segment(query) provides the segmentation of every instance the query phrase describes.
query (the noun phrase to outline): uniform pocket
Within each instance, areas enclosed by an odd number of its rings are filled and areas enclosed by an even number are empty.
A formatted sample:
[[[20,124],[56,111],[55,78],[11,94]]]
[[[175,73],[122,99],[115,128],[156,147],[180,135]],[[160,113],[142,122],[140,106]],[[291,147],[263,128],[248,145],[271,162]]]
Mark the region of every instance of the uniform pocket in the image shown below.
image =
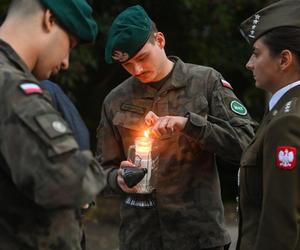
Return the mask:
[[[257,164],[257,152],[248,150],[246,151],[245,151],[242,157],[241,162],[241,167],[253,167],[255,168]]]
[[[140,131],[144,129],[144,117],[140,114],[127,111],[120,111],[116,113],[113,119],[113,125],[135,131]]]
[[[253,201],[251,202],[257,203],[262,195],[262,168],[259,164],[258,157],[258,153],[257,151],[253,151],[247,150],[244,154],[241,161],[241,174],[240,178],[241,192],[249,199]]]
[[[19,119],[46,145],[48,149],[48,156],[51,157],[59,155],[78,149],[78,145],[73,136],[72,137],[72,132],[66,123],[60,115],[54,109],[52,110],[48,107],[49,103],[37,101],[32,97],[30,101],[27,97],[26,99],[14,107],[14,110]]]
[[[123,149],[126,153],[130,145],[134,144],[135,137],[139,137],[144,136],[144,131],[146,128],[144,125],[144,118],[142,115],[135,113],[127,111],[118,111],[113,118],[113,124],[117,129],[122,139]]]

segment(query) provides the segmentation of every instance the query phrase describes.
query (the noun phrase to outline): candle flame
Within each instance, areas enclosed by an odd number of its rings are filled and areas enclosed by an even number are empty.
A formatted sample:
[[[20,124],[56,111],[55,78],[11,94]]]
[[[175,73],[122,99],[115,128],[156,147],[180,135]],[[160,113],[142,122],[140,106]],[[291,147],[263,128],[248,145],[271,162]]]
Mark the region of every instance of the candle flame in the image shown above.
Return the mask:
[[[147,138],[149,138],[150,130],[148,129],[146,130],[144,130],[144,136]]]
[[[135,140],[136,150],[136,154],[140,155],[141,154],[149,154],[151,151],[152,144],[152,140],[149,137],[150,130],[145,130],[144,133],[144,137],[137,137]]]

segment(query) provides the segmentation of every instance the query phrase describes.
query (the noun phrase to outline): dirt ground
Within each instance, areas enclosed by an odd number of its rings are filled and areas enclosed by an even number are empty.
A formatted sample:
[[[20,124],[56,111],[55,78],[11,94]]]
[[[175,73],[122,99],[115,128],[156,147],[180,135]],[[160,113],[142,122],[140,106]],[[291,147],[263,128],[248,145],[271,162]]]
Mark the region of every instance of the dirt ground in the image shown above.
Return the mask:
[[[88,250],[118,250],[118,226],[117,224],[99,223],[89,222],[87,225],[86,229],[87,249]]]
[[[113,203],[110,210],[109,208],[106,215],[103,211],[96,211],[101,214],[101,219],[95,219],[96,215],[90,215],[86,222],[87,250],[118,250],[118,218],[114,217],[112,220],[109,216],[112,214],[116,215],[118,208],[117,204]],[[225,207],[225,213],[226,225],[232,239],[232,243],[229,250],[234,250],[236,245],[237,233],[237,225],[236,212],[235,204],[231,203],[226,203],[224,207]]]

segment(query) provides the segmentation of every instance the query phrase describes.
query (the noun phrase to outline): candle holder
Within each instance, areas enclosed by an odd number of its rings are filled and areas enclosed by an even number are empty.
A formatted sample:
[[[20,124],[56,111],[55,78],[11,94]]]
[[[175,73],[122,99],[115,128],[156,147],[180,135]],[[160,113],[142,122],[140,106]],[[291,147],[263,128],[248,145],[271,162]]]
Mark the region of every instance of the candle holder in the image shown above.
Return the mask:
[[[128,150],[128,160],[134,163],[134,167],[145,169],[146,173],[144,177],[135,187],[137,189],[137,193],[132,193],[127,196],[125,200],[125,204],[132,206],[148,208],[154,207],[156,205],[154,197],[154,184],[155,176],[153,171],[157,165],[158,161],[158,155],[153,150],[153,139],[146,137],[137,137],[135,140],[135,144],[130,146]]]

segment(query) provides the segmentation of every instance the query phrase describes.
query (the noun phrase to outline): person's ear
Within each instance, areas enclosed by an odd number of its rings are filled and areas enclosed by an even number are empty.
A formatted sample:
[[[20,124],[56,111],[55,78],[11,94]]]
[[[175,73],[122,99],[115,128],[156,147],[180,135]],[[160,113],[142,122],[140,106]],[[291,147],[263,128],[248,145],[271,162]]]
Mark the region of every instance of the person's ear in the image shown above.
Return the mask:
[[[290,50],[287,49],[283,50],[280,54],[280,68],[283,70],[287,69],[288,68],[289,68],[293,61],[293,60],[297,59],[295,57]]]
[[[162,32],[157,32],[154,34],[155,38],[155,39],[159,47],[162,49],[165,47],[165,38]]]
[[[43,27],[46,32],[52,31],[51,30],[56,23],[56,19],[53,14],[49,9],[47,9],[44,11],[43,20]]]

